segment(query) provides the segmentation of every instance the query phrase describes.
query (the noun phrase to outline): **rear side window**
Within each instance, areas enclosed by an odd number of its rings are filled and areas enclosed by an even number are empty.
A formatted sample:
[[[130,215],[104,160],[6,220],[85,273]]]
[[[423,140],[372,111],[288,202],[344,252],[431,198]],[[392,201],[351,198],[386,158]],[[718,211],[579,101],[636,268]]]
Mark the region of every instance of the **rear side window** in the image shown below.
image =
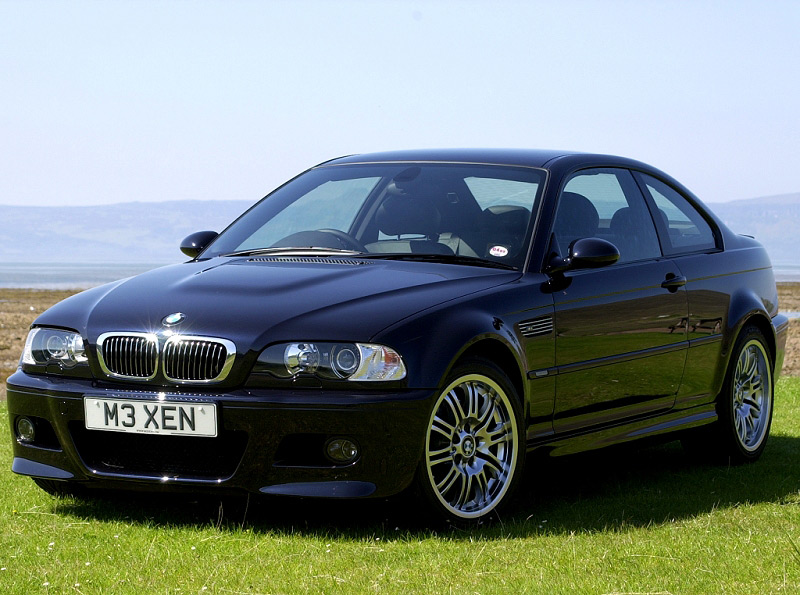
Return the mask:
[[[688,201],[684,196],[667,184],[647,174],[636,173],[658,210],[657,216],[660,220],[664,250],[667,255],[674,255],[716,249],[717,245],[715,234],[711,226],[699,212]]]

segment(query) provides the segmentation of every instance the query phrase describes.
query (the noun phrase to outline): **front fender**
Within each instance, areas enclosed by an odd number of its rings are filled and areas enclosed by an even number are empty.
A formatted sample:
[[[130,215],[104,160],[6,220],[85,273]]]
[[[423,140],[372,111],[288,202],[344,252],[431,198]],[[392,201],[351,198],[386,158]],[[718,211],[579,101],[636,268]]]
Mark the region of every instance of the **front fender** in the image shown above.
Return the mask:
[[[538,386],[536,398],[538,405],[532,406],[531,384],[527,378],[528,369],[545,369],[554,365],[553,337],[539,337],[533,340],[551,343],[551,349],[535,350],[536,356],[531,355],[530,338],[526,344],[517,327],[520,322],[545,314],[552,314],[553,307],[552,296],[542,291],[542,279],[534,274],[512,284],[494,288],[437,306],[382,331],[373,338],[375,342],[393,346],[403,357],[407,364],[409,388],[433,389],[442,387],[447,375],[465,354],[479,355],[492,360],[505,371],[517,389],[526,411],[535,411],[537,416],[552,414],[553,400],[552,387]]]
[[[403,355],[408,371],[408,388],[423,388],[432,389],[442,386],[445,378],[463,354],[481,341],[495,341],[505,349],[514,361],[520,378],[524,377],[524,351],[510,325],[505,323],[502,318],[476,308],[458,306],[439,309],[418,316],[412,321],[406,320],[403,325],[380,334],[374,340],[379,343],[390,345]]]

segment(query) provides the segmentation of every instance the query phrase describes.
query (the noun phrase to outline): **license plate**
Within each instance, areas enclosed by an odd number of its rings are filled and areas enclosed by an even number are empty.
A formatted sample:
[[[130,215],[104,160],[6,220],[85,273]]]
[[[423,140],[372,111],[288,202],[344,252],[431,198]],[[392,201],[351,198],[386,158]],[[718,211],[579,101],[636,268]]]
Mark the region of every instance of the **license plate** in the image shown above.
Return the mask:
[[[213,437],[217,435],[216,405],[212,403],[193,403],[161,401],[110,399],[84,397],[85,423],[87,429],[146,434],[208,436]]]

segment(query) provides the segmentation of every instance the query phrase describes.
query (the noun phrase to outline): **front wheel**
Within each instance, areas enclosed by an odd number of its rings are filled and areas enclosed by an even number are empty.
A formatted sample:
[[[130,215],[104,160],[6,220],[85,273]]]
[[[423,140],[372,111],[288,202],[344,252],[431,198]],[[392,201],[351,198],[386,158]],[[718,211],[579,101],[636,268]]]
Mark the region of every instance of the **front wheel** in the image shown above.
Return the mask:
[[[525,445],[522,439],[520,401],[508,377],[492,362],[481,359],[472,359],[456,367],[436,399],[427,426],[424,455],[417,472],[417,483],[425,497],[445,519],[458,522],[479,520],[508,502],[521,475],[525,456]]]

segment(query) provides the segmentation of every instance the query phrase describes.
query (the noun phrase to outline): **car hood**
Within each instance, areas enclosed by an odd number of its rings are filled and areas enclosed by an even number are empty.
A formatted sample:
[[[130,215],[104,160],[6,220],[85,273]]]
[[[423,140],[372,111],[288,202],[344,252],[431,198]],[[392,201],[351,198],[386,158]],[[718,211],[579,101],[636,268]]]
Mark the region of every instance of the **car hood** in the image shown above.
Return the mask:
[[[162,322],[165,316],[178,312],[185,314],[185,320],[169,329],[178,333],[217,337],[235,341],[238,351],[259,350],[271,342],[298,340],[368,341],[383,329],[409,316],[453,299],[515,280],[521,275],[517,272],[469,266],[420,262],[309,258],[268,258],[262,259],[219,257],[209,261],[189,262],[165,267],[78,294],[54,306],[39,317],[34,324],[72,328],[80,332],[94,344],[101,333],[112,331],[158,332],[165,328]]]

